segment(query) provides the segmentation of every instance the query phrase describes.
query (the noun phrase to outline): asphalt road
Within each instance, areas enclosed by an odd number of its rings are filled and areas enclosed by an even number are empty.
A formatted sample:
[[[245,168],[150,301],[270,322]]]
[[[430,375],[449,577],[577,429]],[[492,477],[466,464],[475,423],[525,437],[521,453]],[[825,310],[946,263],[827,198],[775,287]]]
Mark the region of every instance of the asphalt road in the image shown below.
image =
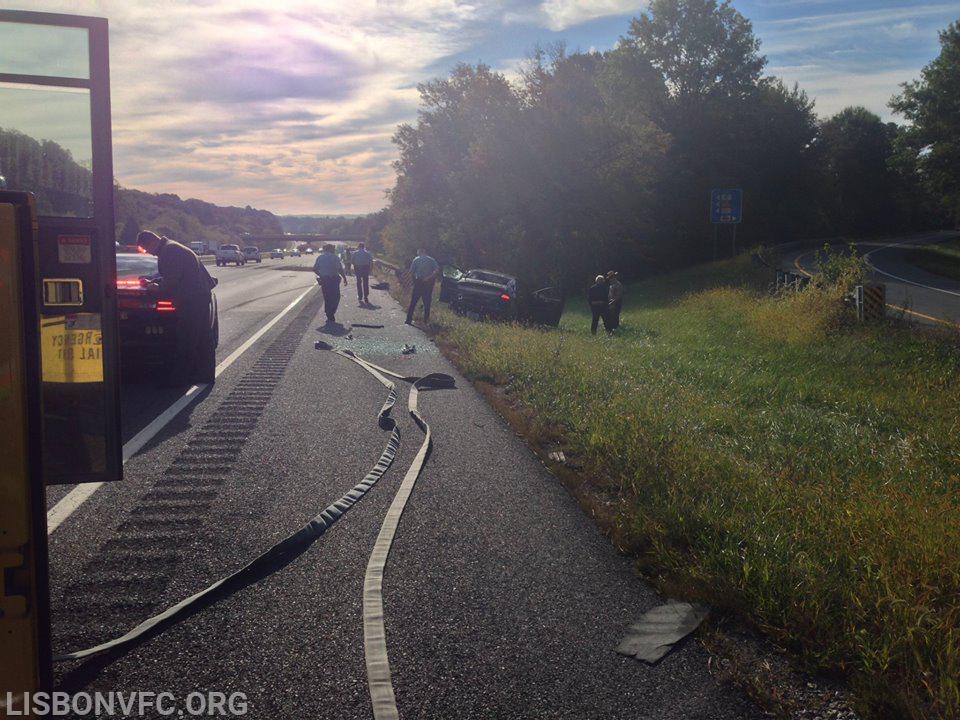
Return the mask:
[[[902,316],[915,322],[945,326],[960,326],[960,282],[925,271],[910,264],[907,254],[912,248],[955,238],[957,233],[929,233],[922,235],[881,241],[857,243],[858,250],[866,257],[872,269],[872,281],[886,285],[886,299],[888,316]],[[810,273],[816,270],[816,249],[788,254],[784,261],[784,268]]]
[[[240,267],[207,265],[208,272],[220,281],[215,291],[218,300],[220,331],[220,340],[217,352],[218,363],[230,354],[261,326],[280,311],[305,288],[316,285],[312,272],[303,272],[311,267],[314,255],[280,260],[263,260],[260,264],[251,263]],[[121,412],[122,434],[124,443],[141,430],[183,394],[183,388],[157,388],[154,380],[143,367],[125,367],[121,393]],[[56,486],[48,489],[48,508],[59,501],[74,486]]]
[[[718,682],[709,672],[707,652],[691,637],[654,667],[613,652],[629,625],[663,600],[645,585],[553,476],[417,328],[403,325],[404,313],[385,292],[372,291],[370,308],[357,308],[352,278],[338,316],[345,328],[324,327],[320,293],[312,292],[220,377],[209,393],[181,414],[125,468],[125,481],[101,488],[50,536],[54,650],[74,650],[109,639],[232,571],[297,528],[355,484],[376,461],[388,437],[375,418],[387,391],[357,365],[313,345],[318,338],[405,374],[451,373],[458,389],[422,393],[419,408],[433,428],[435,446],[402,518],[383,582],[386,637],[400,718],[658,718],[759,718],[764,716],[737,688]],[[181,701],[192,692],[245,693],[249,718],[370,718],[361,615],[364,570],[387,508],[423,437],[405,411],[408,386],[403,385],[395,412],[403,439],[395,465],[374,489],[309,550],[280,570],[117,657],[58,665],[55,681],[63,690],[170,692]],[[223,356],[313,278],[265,264],[261,267],[219,268]],[[384,324],[384,329],[350,328],[353,323]],[[413,355],[399,353],[405,343],[417,345]]]

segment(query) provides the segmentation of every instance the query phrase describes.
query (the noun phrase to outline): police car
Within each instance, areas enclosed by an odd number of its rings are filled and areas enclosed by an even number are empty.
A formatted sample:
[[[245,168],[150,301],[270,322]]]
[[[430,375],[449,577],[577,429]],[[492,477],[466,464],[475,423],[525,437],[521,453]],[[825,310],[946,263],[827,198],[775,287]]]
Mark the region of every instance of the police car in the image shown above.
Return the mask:
[[[117,299],[121,357],[125,364],[136,362],[172,368],[176,350],[177,308],[173,302],[162,298],[162,277],[158,272],[158,261],[155,256],[137,252],[125,252],[118,249],[116,256],[117,276]],[[204,336],[193,364],[198,380],[211,382],[215,374],[219,328],[216,296],[212,293]]]

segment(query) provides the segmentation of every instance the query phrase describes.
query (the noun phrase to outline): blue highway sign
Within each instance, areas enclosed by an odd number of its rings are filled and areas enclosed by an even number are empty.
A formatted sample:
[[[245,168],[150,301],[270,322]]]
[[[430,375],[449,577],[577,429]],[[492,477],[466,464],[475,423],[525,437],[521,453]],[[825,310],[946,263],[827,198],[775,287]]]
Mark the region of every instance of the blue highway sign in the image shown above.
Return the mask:
[[[711,223],[718,224],[727,224],[740,223],[742,219],[742,189],[737,189],[711,189],[710,207]]]

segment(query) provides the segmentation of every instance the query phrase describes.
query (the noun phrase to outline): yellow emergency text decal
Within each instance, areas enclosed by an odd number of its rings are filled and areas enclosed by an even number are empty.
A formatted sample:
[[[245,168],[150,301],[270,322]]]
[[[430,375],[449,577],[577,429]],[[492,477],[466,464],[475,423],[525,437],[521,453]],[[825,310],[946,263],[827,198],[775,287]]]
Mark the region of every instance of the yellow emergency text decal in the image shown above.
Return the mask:
[[[87,383],[104,382],[100,314],[83,313],[61,316],[52,316],[41,318],[41,342],[42,378],[43,382],[66,383]]]

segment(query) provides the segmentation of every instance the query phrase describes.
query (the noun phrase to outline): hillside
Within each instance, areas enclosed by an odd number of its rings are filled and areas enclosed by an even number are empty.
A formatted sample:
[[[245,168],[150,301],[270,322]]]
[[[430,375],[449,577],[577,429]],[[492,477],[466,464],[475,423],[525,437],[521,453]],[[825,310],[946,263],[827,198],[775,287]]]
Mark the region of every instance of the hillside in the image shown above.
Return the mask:
[[[174,194],[153,194],[117,187],[116,198],[117,240],[125,244],[132,243],[140,229],[149,229],[185,243],[196,241],[206,242],[211,248],[222,243],[236,243],[243,233],[260,234],[280,234],[282,230],[278,218],[268,211],[251,208],[225,207],[195,199],[185,200]]]
[[[863,269],[858,258],[832,257],[839,283],[819,275],[804,291],[769,294],[770,273],[745,255],[626,285],[622,324],[613,335],[590,335],[591,316],[584,298],[572,298],[558,329],[475,322],[439,306],[431,315],[430,330],[466,377],[493,387],[488,393],[613,536],[618,547],[635,555],[638,567],[670,596],[709,603],[721,627],[732,616],[763,632],[809,668],[849,679],[867,718],[960,718],[960,612],[956,601],[960,580],[960,441],[956,429],[960,387],[955,334],[916,330],[896,322],[857,324],[841,300]],[[781,688],[766,684],[755,691],[792,718]]]
[[[251,208],[223,207],[195,199],[183,199],[174,194],[152,194],[115,185],[117,241],[132,245],[140,229],[150,229],[184,243],[199,241],[208,243],[212,247],[224,242],[236,242],[243,233],[278,234],[283,232],[279,219],[268,211]],[[4,175],[9,189],[29,189],[37,194],[39,214],[85,215],[88,211],[91,193],[91,172],[73,159],[71,153],[56,143],[48,140],[38,140],[18,131],[0,128],[0,174]]]

